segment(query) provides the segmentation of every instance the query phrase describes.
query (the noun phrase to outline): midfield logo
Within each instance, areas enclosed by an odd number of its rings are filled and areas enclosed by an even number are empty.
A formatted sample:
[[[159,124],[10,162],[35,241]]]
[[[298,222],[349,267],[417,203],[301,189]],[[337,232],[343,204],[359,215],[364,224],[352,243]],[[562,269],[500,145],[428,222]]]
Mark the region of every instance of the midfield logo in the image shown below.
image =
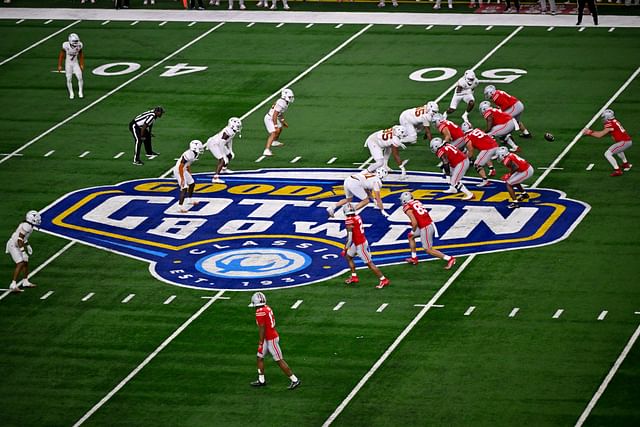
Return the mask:
[[[161,281],[180,286],[213,290],[241,290],[272,289],[310,284],[341,274],[346,270],[346,263],[339,255],[346,236],[343,218],[339,212],[334,219],[327,219],[326,207],[343,198],[342,181],[355,171],[340,169],[278,169],[242,172],[225,177],[227,184],[211,184],[211,174],[197,174],[194,198],[200,202],[185,213],[179,212],[177,182],[167,179],[144,179],[108,186],[78,190],[59,199],[42,212],[42,229],[46,232],[148,262],[150,273]],[[404,191],[410,191],[428,207],[440,234],[433,245],[451,255],[492,252],[540,246],[557,242],[566,238],[588,212],[589,204],[565,198],[558,190],[538,189],[530,191],[531,201],[514,210],[507,209],[508,195],[503,183],[495,182],[492,187],[474,191],[475,201],[462,201],[461,196],[443,193],[449,187],[438,173],[414,172],[404,181],[386,180],[382,193],[385,209],[392,214],[387,220],[374,207],[367,207],[361,213],[375,264],[382,265],[402,263],[409,253],[406,237],[409,226],[398,197]],[[464,180],[472,190],[480,180],[469,178]],[[419,257],[427,260],[427,255],[420,250]]]

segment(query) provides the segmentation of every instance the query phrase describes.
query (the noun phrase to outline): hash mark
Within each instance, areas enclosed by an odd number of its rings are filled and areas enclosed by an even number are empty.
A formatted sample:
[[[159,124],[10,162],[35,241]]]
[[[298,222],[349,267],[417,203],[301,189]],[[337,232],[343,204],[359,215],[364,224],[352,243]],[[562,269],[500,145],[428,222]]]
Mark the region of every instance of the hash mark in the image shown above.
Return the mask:
[[[261,157],[257,158],[255,162],[260,162],[267,156],[262,155],[264,156],[259,156]]]
[[[101,25],[103,25],[103,26],[109,23],[110,21],[111,20],[106,20],[102,22]]]
[[[586,27],[582,27],[577,31],[582,32],[586,29]]]
[[[333,157],[327,161],[327,164],[331,164],[335,162],[337,159],[337,157]]]
[[[459,25],[455,27],[454,30],[455,31],[457,31],[461,29],[462,28],[464,27],[461,25]]]
[[[51,23],[52,22],[54,21],[51,19],[50,19],[46,21],[45,20],[44,25],[47,25]]]
[[[315,24],[312,23],[310,23],[306,25],[305,28],[309,28],[313,26]]]
[[[611,27],[608,31],[609,32],[613,32],[615,29],[615,27]]]
[[[590,163],[586,168],[587,171],[589,171],[593,169],[594,165],[593,163]]]
[[[49,291],[39,298],[42,300],[48,299],[47,298],[50,296],[55,292],[53,291]]]
[[[86,296],[85,295],[82,299],[83,302],[87,301],[92,298],[95,294],[94,292],[92,292],[88,293]]]
[[[487,29],[484,30],[488,31],[492,29],[493,27],[493,25],[491,25],[485,28]]]
[[[291,307],[291,309],[297,309],[303,302],[303,300],[297,300]]]
[[[517,308],[513,308],[508,317],[512,318],[515,317],[519,310],[519,308],[515,307]]]
[[[398,25],[394,28],[397,30],[402,28],[403,26],[403,24],[399,24],[401,25]]]
[[[334,27],[335,28],[337,29],[342,27],[343,25],[344,24],[339,24]]]
[[[603,310],[598,317],[597,320],[604,320],[608,313],[608,311],[607,310]]]
[[[552,318],[555,319],[561,318],[560,317],[564,311],[563,309],[558,309],[554,314]]]
[[[20,24],[26,20],[23,19],[19,19],[21,20],[16,21],[16,24]]]
[[[51,150],[45,154],[44,157],[48,157],[54,153],[55,151],[56,150]]]
[[[547,31],[551,31],[555,28],[552,26],[548,28]]]
[[[138,24],[140,22],[137,20],[135,21],[134,21],[129,25],[133,26]]]
[[[278,28],[279,28],[283,26],[284,24],[285,23],[280,23],[275,27]]]
[[[426,30],[428,30],[432,29],[434,25],[430,25],[426,27]]]
[[[255,22],[252,22],[246,25],[248,26],[245,27],[249,28],[255,25]]]
[[[118,153],[112,158],[117,159],[121,157],[121,156],[125,154],[124,152],[120,152]]]
[[[338,303],[333,309],[333,311],[337,311],[340,310],[345,303],[346,302],[342,301]]]
[[[389,304],[388,303],[384,303],[375,311],[379,313],[380,313],[384,311],[385,309]]]
[[[163,26],[167,24],[167,21],[164,21],[160,23],[159,26]]]
[[[474,311],[476,307],[475,306],[471,306],[465,311],[464,315],[466,316],[470,316],[473,311]]]
[[[187,25],[190,27],[193,26],[197,23],[196,21],[193,21]]]
[[[90,151],[86,151],[84,152],[80,155],[77,157],[82,158],[83,158],[89,154],[90,154]]]
[[[130,294],[122,300],[121,303],[127,303],[136,296],[134,295],[136,294]]]
[[[163,305],[167,305],[171,303],[176,297],[176,295],[172,295],[166,299],[163,303]]]
[[[291,160],[290,163],[294,163],[298,162],[301,158],[301,156],[297,156]]]

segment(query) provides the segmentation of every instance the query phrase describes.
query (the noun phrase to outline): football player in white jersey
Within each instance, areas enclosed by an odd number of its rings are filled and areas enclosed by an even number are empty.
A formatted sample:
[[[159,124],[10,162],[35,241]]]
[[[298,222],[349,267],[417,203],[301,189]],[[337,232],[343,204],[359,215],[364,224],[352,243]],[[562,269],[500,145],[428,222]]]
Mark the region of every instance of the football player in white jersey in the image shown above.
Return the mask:
[[[41,216],[37,211],[31,210],[26,214],[25,221],[20,223],[6,244],[6,253],[8,253],[16,264],[9,290],[12,292],[24,292],[20,287],[29,288],[37,286],[28,280],[29,270],[28,265],[29,257],[33,252],[28,240],[33,231],[34,227],[38,227],[41,223]],[[22,272],[24,278],[19,282],[16,281]]]
[[[380,193],[382,186],[382,181],[388,174],[387,168],[381,167],[373,173],[367,171],[363,171],[349,176],[343,181],[343,186],[345,198],[339,201],[326,209],[330,217],[333,217],[336,210],[342,206],[352,201],[354,196],[358,197],[361,201],[354,207],[356,211],[365,206],[366,206],[372,198],[384,217],[390,216],[385,210],[382,202]]]
[[[233,117],[228,120],[228,125],[219,132],[207,140],[205,147],[209,149],[212,154],[218,161],[215,174],[212,179],[212,183],[224,183],[224,180],[220,179],[220,173],[225,172],[229,173],[233,172],[228,167],[229,163],[235,156],[233,149],[233,141],[235,136],[240,134],[242,127],[242,122],[238,117]]]
[[[462,78],[459,79],[456,85],[455,92],[451,101],[450,106],[444,114],[444,118],[446,119],[448,114],[450,114],[455,111],[460,101],[464,101],[467,105],[466,111],[462,114],[462,118],[465,122],[469,122],[468,118],[468,114],[473,108],[475,104],[475,100],[473,91],[478,86],[479,82],[472,70],[466,70]]]
[[[437,103],[433,101],[429,101],[424,105],[404,110],[399,117],[399,122],[405,129],[408,135],[400,142],[407,144],[415,144],[417,141],[417,133],[424,129],[425,133],[425,139],[430,141],[432,137],[430,125],[433,120],[434,115],[439,112]]]
[[[277,147],[283,145],[278,139],[282,131],[282,127],[288,127],[288,123],[285,119],[284,114],[288,109],[289,105],[294,102],[294,92],[290,89],[286,88],[281,91],[281,96],[272,106],[264,118],[264,123],[269,135],[267,140],[266,147],[262,154],[265,156],[272,156],[271,146]]]
[[[62,61],[65,60],[65,68],[66,82],[70,99],[74,99],[74,94],[72,82],[73,75],[75,75],[78,82],[78,96],[83,99],[83,77],[82,72],[84,68],[84,63],[83,44],[76,33],[71,33],[68,38],[68,41],[62,44],[62,48],[59,54],[58,68],[58,72],[62,72]]]
[[[191,174],[191,165],[198,159],[199,155],[203,153],[204,147],[201,141],[197,140],[192,140],[189,145],[189,149],[184,152],[178,160],[173,169],[174,176],[177,180],[180,187],[179,208],[180,212],[184,213],[188,210],[183,207],[185,200],[187,201],[187,204],[198,205],[198,201],[190,201],[195,187],[195,182]]]
[[[405,166],[408,160],[402,161],[399,155],[398,148],[406,149],[406,147],[401,141],[407,137],[407,132],[404,126],[400,125],[396,125],[391,128],[385,129],[375,132],[369,136],[365,142],[364,146],[368,148],[374,161],[367,169],[371,174],[383,166],[388,172],[388,161],[391,154],[392,154],[401,171],[401,179],[406,178],[406,171]]]

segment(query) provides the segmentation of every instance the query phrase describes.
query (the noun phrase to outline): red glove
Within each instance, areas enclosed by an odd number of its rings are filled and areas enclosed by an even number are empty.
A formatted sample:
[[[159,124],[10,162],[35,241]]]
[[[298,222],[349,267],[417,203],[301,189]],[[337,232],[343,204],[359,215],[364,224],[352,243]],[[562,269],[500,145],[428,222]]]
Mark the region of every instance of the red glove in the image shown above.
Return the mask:
[[[410,239],[412,238],[414,234],[413,231],[409,231],[407,235],[407,238]]]
[[[583,131],[584,135],[589,136],[593,134],[593,130],[589,129],[587,129]]]
[[[260,354],[264,353],[263,352],[263,345],[262,343],[258,345],[257,353]]]
[[[347,250],[343,249],[340,254],[341,257],[345,257],[346,253],[346,251]]]
[[[505,174],[501,177],[501,180],[506,182],[510,177],[512,175],[509,173]]]

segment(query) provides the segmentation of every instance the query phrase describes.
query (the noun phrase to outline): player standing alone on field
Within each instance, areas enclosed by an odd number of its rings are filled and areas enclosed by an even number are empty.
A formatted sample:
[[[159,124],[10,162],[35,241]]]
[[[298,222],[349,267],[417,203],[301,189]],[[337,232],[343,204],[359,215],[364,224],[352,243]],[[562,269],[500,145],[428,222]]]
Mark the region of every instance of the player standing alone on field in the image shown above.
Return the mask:
[[[475,104],[475,100],[473,92],[476,87],[478,86],[479,82],[472,70],[466,70],[462,78],[459,79],[456,85],[455,92],[451,101],[450,106],[444,114],[444,118],[446,119],[448,114],[454,113],[460,101],[464,101],[467,105],[466,109],[462,116],[463,121],[468,122],[468,113],[471,112]]]
[[[264,118],[264,124],[269,134],[263,156],[272,156],[271,146],[275,147],[283,145],[278,139],[282,131],[282,127],[288,127],[288,123],[285,119],[284,114],[288,109],[289,105],[294,102],[294,92],[290,89],[287,88],[282,90],[280,99],[277,100],[272,106]]]
[[[430,255],[444,260],[447,262],[445,269],[450,269],[456,262],[456,258],[446,255],[439,251],[433,248],[433,238],[435,234],[437,238],[437,231],[435,225],[426,208],[417,200],[413,199],[413,195],[409,192],[403,192],[400,198],[403,208],[404,213],[409,217],[411,224],[411,230],[407,235],[411,251],[411,257],[404,260],[409,263],[416,265],[419,261],[417,257],[415,237],[416,235],[420,237],[423,248]]]
[[[33,231],[34,227],[38,227],[41,223],[41,216],[37,211],[31,210],[26,214],[25,221],[20,224],[7,242],[6,247],[6,253],[10,254],[13,260],[16,264],[9,290],[12,292],[23,292],[20,285],[25,288],[31,288],[37,286],[28,280],[29,270],[28,266],[29,256],[32,255],[32,249],[28,242],[30,236]],[[24,278],[18,283],[17,280],[22,272]]]
[[[204,150],[202,142],[198,140],[192,140],[189,145],[189,149],[184,152],[178,160],[173,170],[174,177],[177,179],[180,189],[179,204],[179,208],[180,212],[184,213],[188,210],[183,207],[186,199],[187,204],[197,205],[199,201],[191,201],[195,187],[195,182],[191,174],[191,165],[197,160],[199,156]]]
[[[340,255],[346,258],[351,271],[351,276],[345,280],[345,284],[358,283],[359,279],[356,272],[356,268],[353,259],[357,253],[361,259],[373,272],[379,278],[379,283],[375,288],[380,289],[388,286],[390,282],[372,261],[367,239],[364,233],[364,228],[361,217],[356,213],[356,209],[350,204],[346,204],[343,208],[343,212],[345,216],[345,224],[347,232],[347,239],[344,248]]]
[[[62,61],[65,60],[65,68],[66,82],[70,99],[74,99],[74,94],[72,80],[73,75],[75,75],[78,82],[78,94],[79,98],[83,98],[83,77],[82,72],[84,68],[84,63],[83,44],[76,33],[71,33],[68,38],[68,41],[62,44],[62,48],[59,54],[58,68],[58,72],[62,72]]]
[[[212,183],[224,183],[224,180],[220,179],[220,173],[225,172],[230,173],[234,172],[228,169],[229,162],[236,156],[233,150],[233,140],[236,134],[239,134],[242,128],[242,123],[240,119],[236,117],[231,117],[228,122],[228,125],[218,133],[207,140],[205,147],[209,149],[214,157],[218,160],[216,170],[212,179]]]
[[[284,359],[279,344],[279,336],[275,328],[275,318],[272,309],[266,303],[266,296],[261,292],[257,292],[252,295],[249,307],[256,307],[256,320],[259,330],[259,339],[257,353],[257,360],[258,380],[250,383],[253,387],[261,387],[267,385],[264,373],[264,359],[268,352],[270,353],[283,372],[292,381],[287,388],[291,390],[299,386],[301,382],[292,371]]]
[[[623,175],[622,170],[629,171],[633,165],[628,162],[624,151],[632,146],[632,141],[630,136],[621,124],[615,117],[613,110],[607,109],[600,115],[604,123],[604,129],[597,131],[589,129],[584,130],[583,135],[590,136],[597,138],[602,138],[609,133],[615,142],[605,151],[604,156],[614,169],[610,176],[614,177]],[[623,162],[621,170],[613,155],[616,154]]]

